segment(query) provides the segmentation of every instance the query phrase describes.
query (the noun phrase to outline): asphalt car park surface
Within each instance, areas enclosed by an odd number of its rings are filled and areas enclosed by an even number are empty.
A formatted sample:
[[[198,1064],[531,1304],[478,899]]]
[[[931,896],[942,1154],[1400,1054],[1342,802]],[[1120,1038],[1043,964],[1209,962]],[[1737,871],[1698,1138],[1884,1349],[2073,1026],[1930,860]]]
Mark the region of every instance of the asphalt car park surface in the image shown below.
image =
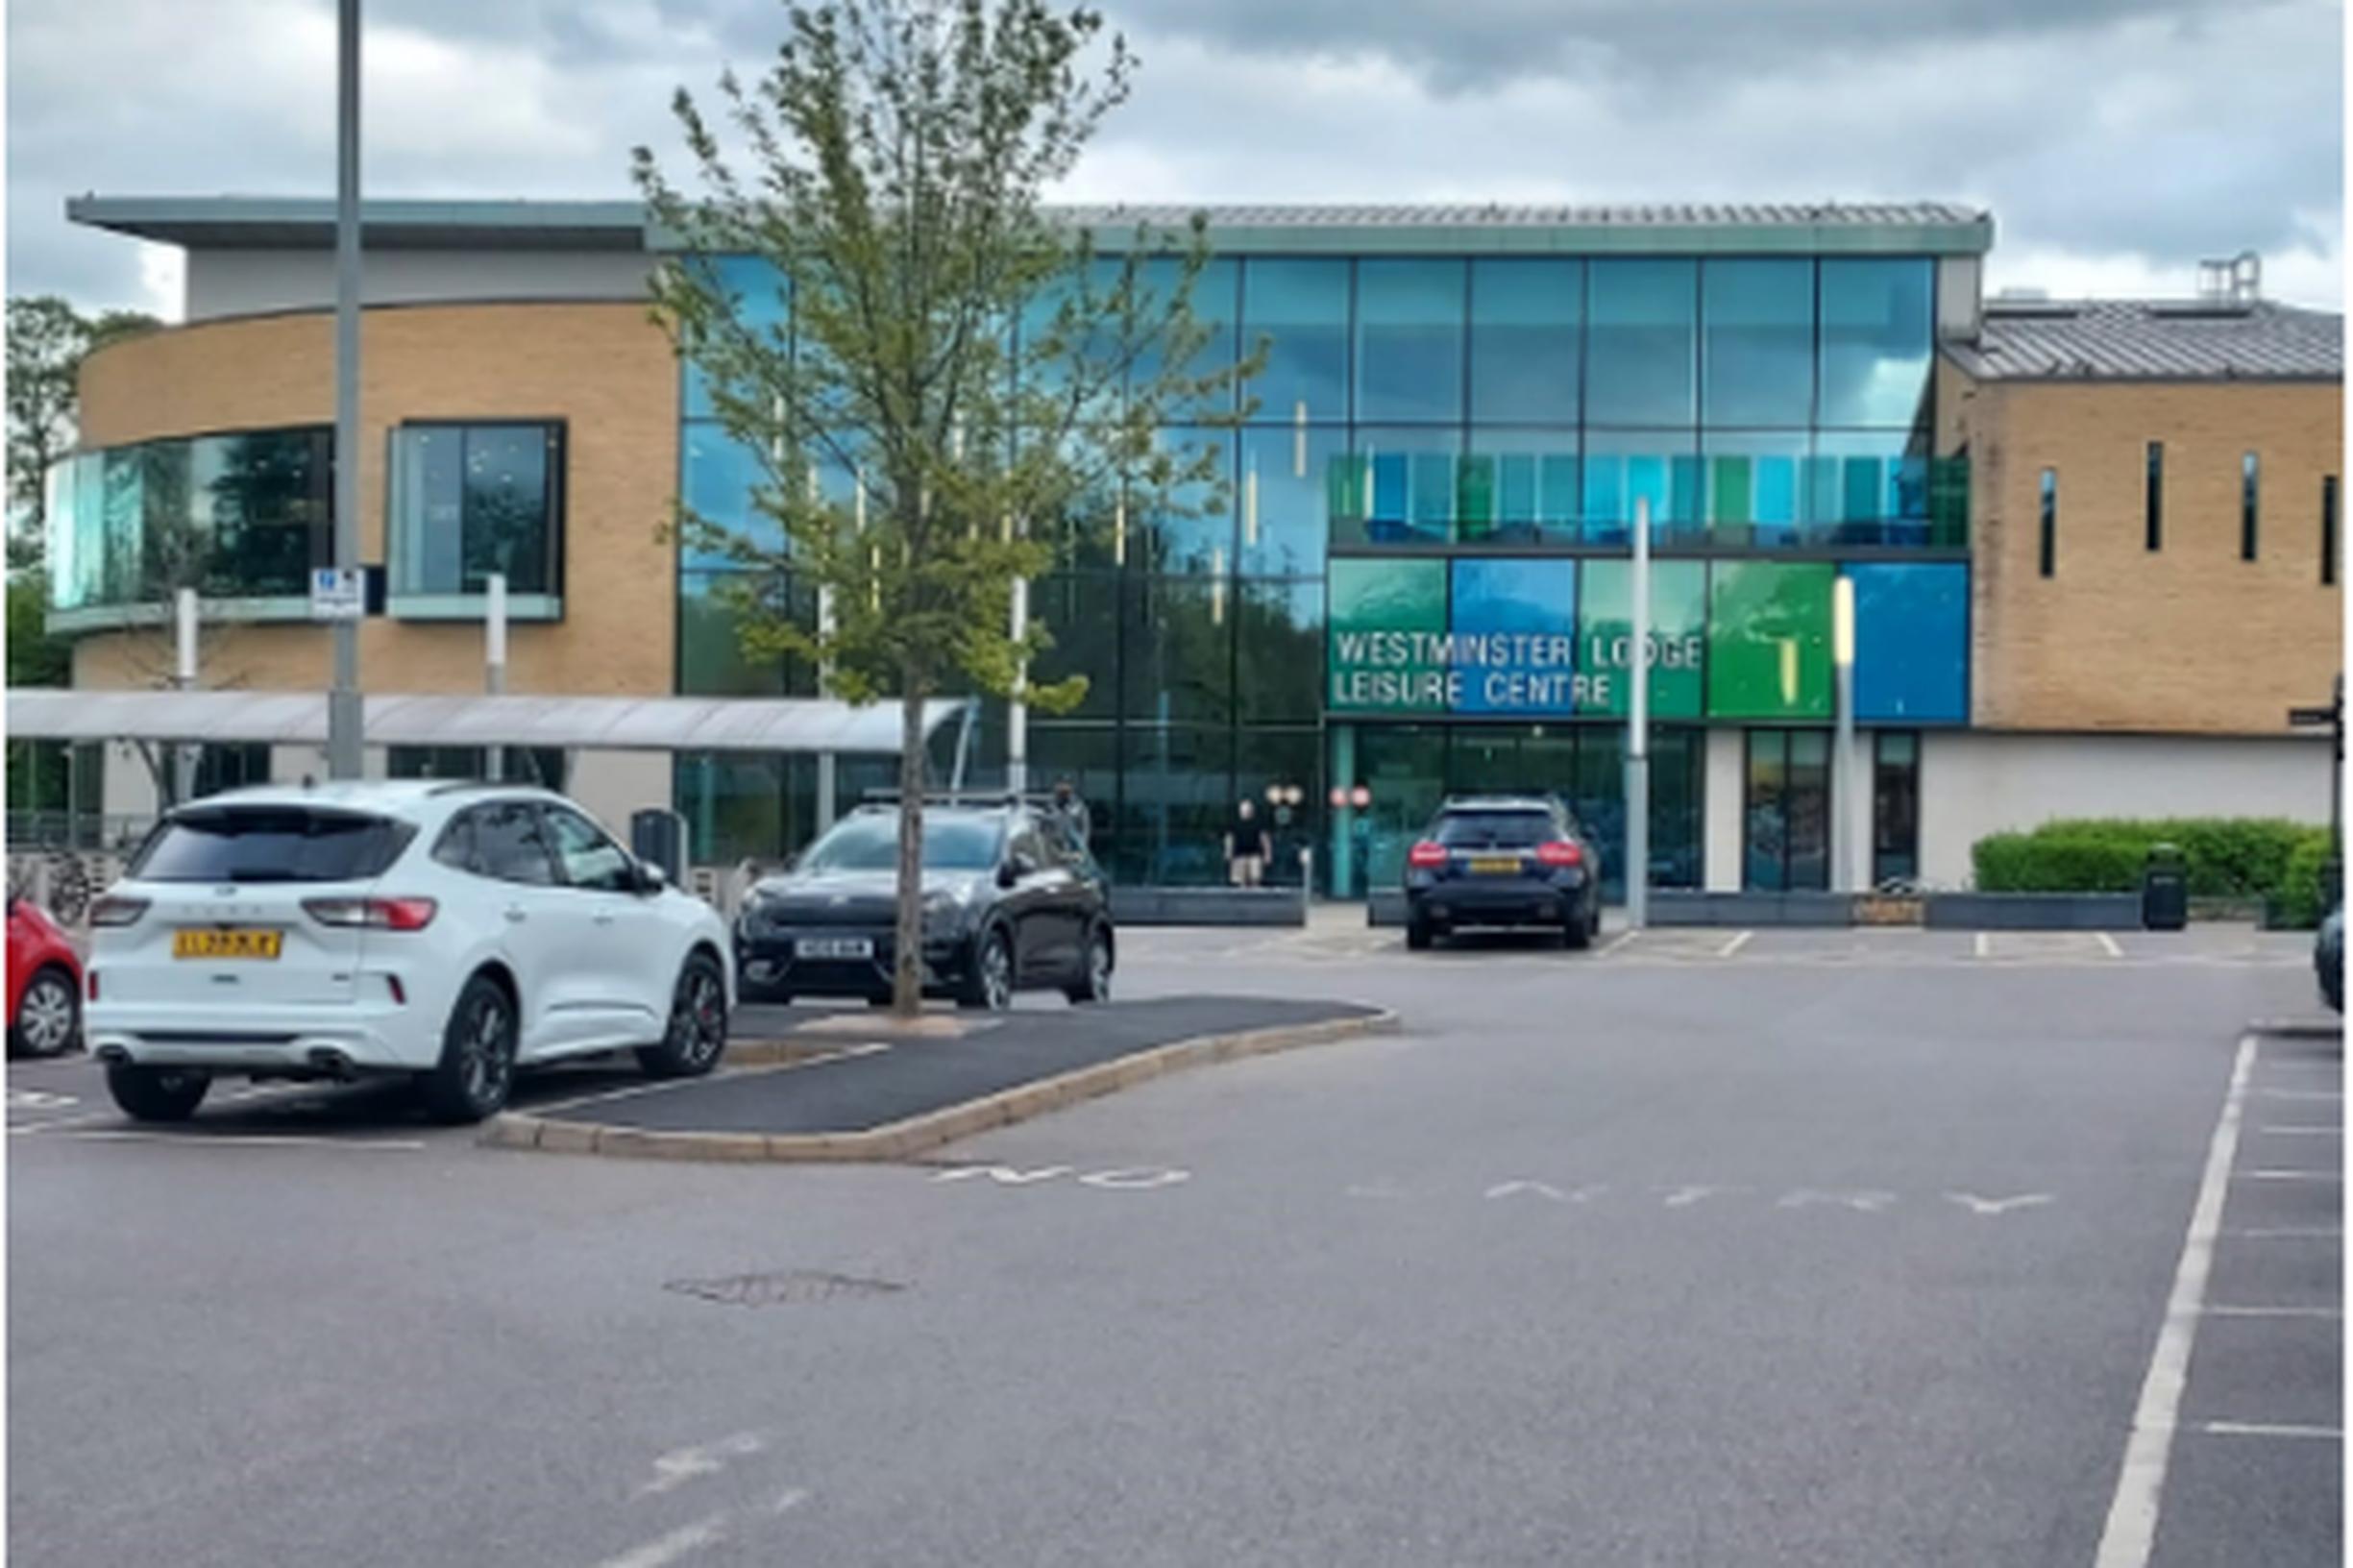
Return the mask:
[[[488,1149],[418,1119],[390,1089],[279,1090],[209,1103],[188,1130],[128,1130],[84,1062],[11,1066],[11,1552],[24,1563],[521,1562],[609,1568],[755,1562],[2120,1564],[2107,1556],[2127,1452],[2164,1420],[2149,1563],[2332,1564],[2341,1558],[2341,1042],[2246,1027],[2314,1014],[2307,942],[2208,927],[2176,936],[1917,932],[1613,932],[1586,955],[1514,937],[1408,956],[1400,934],[1326,920],[1300,932],[1126,932],[1119,992],[1336,996],[1400,1011],[1407,1032],[1185,1073],[944,1148],[922,1164],[825,1168],[581,1161]],[[633,1075],[578,1066],[523,1083],[520,1109]],[[2214,1209],[2209,1261],[2191,1311],[2172,1311],[2198,1213]],[[2178,1402],[2151,1410],[2144,1388],[2169,1346],[2185,1357]],[[2235,1137],[2217,1174],[2218,1127],[2236,1104]]]

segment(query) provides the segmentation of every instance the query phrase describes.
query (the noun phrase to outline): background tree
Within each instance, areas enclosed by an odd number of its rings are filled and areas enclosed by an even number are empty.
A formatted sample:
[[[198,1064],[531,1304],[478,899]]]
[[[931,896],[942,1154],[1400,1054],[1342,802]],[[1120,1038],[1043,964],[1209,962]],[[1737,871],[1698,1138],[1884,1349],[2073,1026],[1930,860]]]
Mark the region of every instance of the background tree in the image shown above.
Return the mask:
[[[940,695],[1019,694],[1041,710],[1065,710],[1084,696],[1084,678],[1026,685],[1044,629],[1011,630],[1014,583],[1042,574],[1077,534],[1109,527],[1119,512],[1169,514],[1217,481],[1213,451],[1154,438],[1171,419],[1233,424],[1231,385],[1253,366],[1197,364],[1211,333],[1191,316],[1190,289],[1208,255],[1202,219],[1182,233],[1137,231],[1120,254],[1098,264],[1087,226],[1056,223],[1041,204],[1128,90],[1134,61],[1115,37],[1098,70],[1088,60],[1102,32],[1099,14],[1025,0],[850,0],[788,8],[788,34],[767,74],[749,86],[723,75],[724,122],[748,149],[751,174],[739,178],[718,132],[683,88],[673,102],[699,190],[687,194],[639,147],[632,171],[656,219],[682,247],[652,281],[656,315],[707,381],[714,415],[766,466],[753,504],[783,543],[755,541],[682,511],[676,525],[748,571],[739,605],[747,657],[801,656],[826,672],[827,690],[854,702],[895,697],[902,714],[895,1008],[919,1007],[921,802],[925,786],[924,702]],[[717,258],[749,255],[772,266],[786,312],[746,309]],[[823,626],[784,612],[792,581],[823,591],[832,613]],[[1223,420],[1200,410],[1222,394]]]

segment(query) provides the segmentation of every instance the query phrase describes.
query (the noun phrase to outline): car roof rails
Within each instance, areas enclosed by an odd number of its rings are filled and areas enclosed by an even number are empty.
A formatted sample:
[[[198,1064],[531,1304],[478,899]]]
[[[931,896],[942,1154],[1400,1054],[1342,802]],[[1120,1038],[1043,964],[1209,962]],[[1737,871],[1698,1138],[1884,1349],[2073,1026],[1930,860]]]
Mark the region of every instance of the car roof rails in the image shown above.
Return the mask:
[[[1023,795],[1003,790],[928,791],[919,796],[924,804],[968,808],[1009,808],[1024,804],[1040,804],[1047,797]],[[863,791],[861,798],[862,807],[875,809],[897,806],[905,798],[898,789],[877,787]]]

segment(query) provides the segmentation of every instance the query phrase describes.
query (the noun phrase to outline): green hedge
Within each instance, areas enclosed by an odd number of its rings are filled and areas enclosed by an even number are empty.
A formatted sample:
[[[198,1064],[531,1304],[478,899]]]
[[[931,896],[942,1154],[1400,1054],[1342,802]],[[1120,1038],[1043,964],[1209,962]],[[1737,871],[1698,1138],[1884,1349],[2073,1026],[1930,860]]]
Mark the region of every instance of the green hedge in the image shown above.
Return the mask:
[[[2328,856],[2328,832],[2282,819],[2193,819],[2152,820],[2076,819],[2051,821],[2029,832],[1997,834],[1978,841],[1972,849],[1976,887],[1987,892],[2137,892],[2151,845],[2168,842],[2182,850],[2192,896],[2218,898],[2280,898],[2286,911],[2308,907],[2316,898],[2320,868]]]
[[[2296,846],[2290,857],[2277,896],[2277,916],[2282,926],[2298,929],[2315,927],[2341,894],[2339,889],[2324,885],[2324,875],[2330,855],[2327,833],[2315,832]]]

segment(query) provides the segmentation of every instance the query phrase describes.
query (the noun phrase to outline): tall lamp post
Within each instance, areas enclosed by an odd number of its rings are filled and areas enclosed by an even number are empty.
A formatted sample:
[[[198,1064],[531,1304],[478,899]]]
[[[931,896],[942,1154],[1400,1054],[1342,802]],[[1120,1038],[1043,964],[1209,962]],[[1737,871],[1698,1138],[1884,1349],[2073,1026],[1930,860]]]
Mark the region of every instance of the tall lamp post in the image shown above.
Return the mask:
[[[333,564],[345,582],[358,571],[358,403],[360,234],[358,197],[359,173],[360,0],[338,0],[338,76],[335,353],[335,419],[333,448]],[[362,712],[358,670],[359,622],[341,616],[333,622],[332,683],[329,695],[328,766],[331,778],[355,779],[362,773]]]
[[[1852,578],[1842,574],[1834,579],[1833,617],[1833,656],[1836,674],[1836,769],[1832,788],[1833,870],[1835,890],[1842,893],[1857,893],[1857,851],[1853,669],[1855,657],[1855,615]]]
[[[1627,861],[1625,878],[1629,930],[1640,930],[1646,925],[1649,863],[1649,727],[1650,547],[1651,517],[1649,497],[1638,497],[1635,503],[1630,592],[1630,611],[1629,728],[1625,771]]]

